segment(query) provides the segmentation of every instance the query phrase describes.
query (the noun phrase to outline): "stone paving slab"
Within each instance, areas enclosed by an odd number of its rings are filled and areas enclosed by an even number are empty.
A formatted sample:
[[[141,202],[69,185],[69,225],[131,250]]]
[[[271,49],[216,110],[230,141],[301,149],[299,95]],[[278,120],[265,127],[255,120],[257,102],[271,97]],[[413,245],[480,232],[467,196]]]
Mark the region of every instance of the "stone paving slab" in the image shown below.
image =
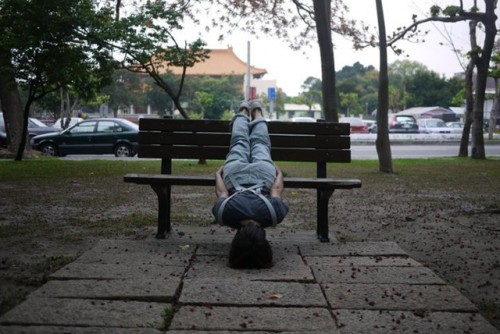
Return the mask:
[[[124,263],[116,264],[84,263],[73,262],[62,268],[49,276],[50,279],[123,279],[128,278],[147,279],[151,279],[155,278],[160,279],[168,279],[174,277],[181,277],[185,270],[185,266],[174,266],[150,264],[136,264],[138,263],[128,264]]]
[[[134,300],[142,300],[162,302],[173,302],[177,291],[181,283],[181,278],[172,278],[166,279],[129,279],[107,280],[88,280],[84,279],[74,280],[51,280],[31,294],[32,297],[74,298]]]
[[[227,256],[196,256],[193,262],[192,266],[186,274],[186,278],[225,278],[229,277],[237,279],[246,279],[250,281],[254,280],[269,281],[313,281],[312,273],[309,267],[305,265],[300,256],[296,254],[292,254],[282,257],[274,255],[274,265],[272,268],[259,270],[251,269],[246,270],[242,269],[235,270],[227,266],[228,259]]]
[[[8,324],[37,325],[70,326],[111,327],[140,328],[153,328],[160,329],[164,324],[163,316],[166,308],[169,304],[164,303],[129,301],[124,301],[81,299],[45,298],[28,298],[27,300],[2,316],[1,321],[3,325]]]
[[[335,333],[332,329],[336,328],[335,323],[329,311],[325,308],[265,307],[221,307],[215,306],[211,307],[199,306],[183,306],[175,315],[169,328],[171,330],[191,330],[202,329],[206,331],[218,330],[239,331],[237,330],[260,331],[297,331],[310,332],[320,330],[327,330],[331,333]]]
[[[446,285],[419,285],[397,284],[323,284],[326,297],[333,309],[367,309],[390,310],[423,310],[446,311],[469,312],[477,312],[477,308],[454,287]]]
[[[170,243],[206,243],[219,242],[230,243],[235,233],[234,229],[214,224],[204,227],[191,226],[185,225],[178,225],[174,224],[171,233],[167,235],[166,241]],[[152,232],[156,234],[156,226]]]
[[[303,256],[382,256],[409,256],[397,243],[391,242],[358,242],[336,243],[322,243],[319,242],[315,243],[300,245],[300,251]]]
[[[384,267],[366,266],[344,267],[329,267],[325,268],[313,264],[311,267],[318,283],[361,283],[374,284],[378,283],[395,284],[446,284],[443,280],[428,268],[422,267]]]
[[[84,263],[119,264],[121,263],[128,264],[132,263],[183,266],[187,265],[190,259],[193,255],[196,249],[194,244],[192,248],[181,244],[176,244],[161,242],[163,240],[141,240],[140,242],[133,240],[101,240],[91,249],[80,256],[75,262]]]
[[[161,334],[166,332],[149,328],[134,328],[90,327],[75,327],[69,326],[65,327],[59,326],[0,326],[0,334]]]
[[[186,279],[179,300],[180,304],[200,304],[221,305],[245,305],[249,306],[258,305],[293,306],[303,306],[328,307],[322,291],[319,285],[310,283],[251,281],[247,279],[230,279],[208,278],[206,279]]]
[[[347,267],[360,266],[381,266],[404,267],[419,267],[423,265],[409,257],[381,256],[311,256],[306,256],[304,259],[308,265],[313,265],[324,268],[329,267],[336,267],[343,266]]]
[[[300,331],[278,331],[280,332],[272,331],[273,332],[267,331],[258,331],[257,333],[262,334],[277,334],[275,333],[284,334],[330,334],[333,332],[330,330],[302,330]],[[203,330],[170,330],[166,333],[171,334],[196,334],[207,333],[207,331]],[[224,330],[220,331],[210,331],[209,334],[243,334],[256,333],[255,331],[226,331]]]
[[[199,243],[196,252],[196,256],[205,255],[210,255],[215,256],[213,255],[222,256],[226,256],[229,254],[230,248],[230,243],[201,243],[200,245]]]
[[[301,244],[315,244],[319,243],[319,241],[315,231],[311,230],[298,230],[287,228],[283,228],[279,225],[274,228],[270,228],[266,229],[266,235],[268,240],[272,243],[279,243],[283,242],[288,244],[292,244],[296,245]],[[333,234],[328,235],[330,239],[330,243],[338,243],[338,241]]]
[[[213,255],[228,256],[230,249],[230,243],[202,243],[197,246],[196,255]],[[280,242],[270,242],[273,252],[274,258],[291,254],[299,254],[297,245]]]
[[[458,333],[469,334],[498,334],[499,332],[479,314],[475,313],[427,312],[388,311],[352,310],[335,310],[334,314],[340,327],[340,333],[347,334],[385,334],[389,333],[408,334],[420,333],[431,334],[454,334]]]
[[[229,245],[237,230],[223,226],[215,224],[205,227],[182,226],[176,225],[173,226],[173,232],[167,236],[167,241],[170,243],[210,243],[219,242],[228,243]],[[315,231],[311,230],[304,230],[285,227],[279,225],[275,227],[266,229],[266,235],[268,240],[272,243],[279,243],[283,242],[287,244],[311,244],[318,243],[318,240]],[[330,235],[330,242],[334,243],[338,242],[333,235]],[[152,229],[152,234],[156,233],[156,228]]]

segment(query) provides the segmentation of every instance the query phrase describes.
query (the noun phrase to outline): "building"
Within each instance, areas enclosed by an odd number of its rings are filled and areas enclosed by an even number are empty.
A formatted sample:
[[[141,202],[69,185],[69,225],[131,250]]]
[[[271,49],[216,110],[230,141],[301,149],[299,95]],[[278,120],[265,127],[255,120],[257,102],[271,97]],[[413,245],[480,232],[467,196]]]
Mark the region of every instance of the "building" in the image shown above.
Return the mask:
[[[196,63],[193,67],[188,67],[186,70],[186,76],[209,76],[215,78],[225,76],[242,76],[242,92],[245,86],[247,67],[247,63],[240,59],[234,52],[233,48],[230,46],[226,49],[211,49],[208,54],[209,58],[204,61]],[[276,82],[272,80],[258,80],[268,73],[266,69],[250,66],[251,83],[251,87],[255,87],[254,94],[258,96],[265,92],[267,93],[267,87],[276,87]],[[160,68],[164,69],[159,74],[163,74],[170,71],[172,73],[176,75],[182,75],[183,67],[166,66]],[[268,85],[272,84],[273,86],[263,87],[267,84]]]
[[[194,64],[194,66],[186,68],[186,76],[207,76],[215,78],[219,78],[225,76],[232,76],[241,77],[241,91],[244,96],[247,70],[247,63],[239,58],[234,52],[233,48],[230,46],[226,49],[210,49],[208,53],[208,58],[203,61]],[[260,80],[267,73],[267,69],[250,66],[250,86],[254,87],[253,92],[254,96],[261,96],[264,92],[267,96],[267,89],[270,87],[276,87],[276,80]],[[169,72],[175,75],[182,75],[184,68],[174,66],[158,65],[157,70],[160,75]],[[148,116],[153,113],[150,106],[145,106],[144,110]],[[129,111],[123,114],[135,114],[134,106],[129,106]]]
[[[275,80],[274,80],[252,79],[250,82],[250,86],[255,88],[255,96],[259,97],[263,95],[267,96],[268,94],[268,89],[272,87],[276,88],[277,86],[276,80]]]

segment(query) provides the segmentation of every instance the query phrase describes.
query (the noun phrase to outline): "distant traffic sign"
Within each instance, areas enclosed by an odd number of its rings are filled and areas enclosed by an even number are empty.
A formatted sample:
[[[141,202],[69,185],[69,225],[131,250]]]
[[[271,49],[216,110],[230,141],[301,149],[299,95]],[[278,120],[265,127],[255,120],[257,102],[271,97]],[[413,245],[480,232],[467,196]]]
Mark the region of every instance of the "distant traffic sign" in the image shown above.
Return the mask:
[[[269,87],[268,90],[268,98],[270,101],[274,101],[276,98],[276,92],[275,87]]]

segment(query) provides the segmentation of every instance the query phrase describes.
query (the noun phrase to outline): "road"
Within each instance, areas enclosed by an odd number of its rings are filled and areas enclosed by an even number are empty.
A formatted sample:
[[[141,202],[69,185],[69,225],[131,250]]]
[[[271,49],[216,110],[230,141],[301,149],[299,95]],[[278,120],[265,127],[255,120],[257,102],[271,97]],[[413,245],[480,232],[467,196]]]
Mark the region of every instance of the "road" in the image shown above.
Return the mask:
[[[395,144],[391,145],[391,151],[393,159],[406,158],[425,158],[448,157],[455,157],[458,155],[459,143],[449,143],[445,144],[412,144],[408,145],[402,144]],[[352,151],[352,160],[375,160],[379,158],[376,152],[375,143],[360,144],[352,143],[351,147]],[[116,160],[123,160],[138,159],[137,156],[133,158],[117,158],[112,155],[69,155],[60,159],[73,160],[95,160],[99,159]],[[489,158],[492,157],[500,158],[500,142],[499,144],[485,145],[486,156]]]
[[[448,157],[454,157],[458,156],[459,147],[459,143],[449,143],[447,144],[413,144],[409,145],[399,144],[395,144],[391,145],[391,152],[393,159],[406,158],[425,158]],[[352,155],[351,153],[352,160],[363,160],[378,159],[374,142],[371,144],[351,144]],[[494,144],[492,145],[485,145],[486,157],[500,157],[500,144]],[[470,146],[469,148],[469,156],[470,154]]]

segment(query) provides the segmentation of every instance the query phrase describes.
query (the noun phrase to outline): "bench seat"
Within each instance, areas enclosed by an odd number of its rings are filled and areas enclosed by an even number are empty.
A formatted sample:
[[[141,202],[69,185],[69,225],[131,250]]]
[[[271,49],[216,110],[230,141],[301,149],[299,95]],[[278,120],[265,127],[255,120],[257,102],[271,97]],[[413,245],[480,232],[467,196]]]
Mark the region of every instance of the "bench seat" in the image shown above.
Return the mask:
[[[127,174],[124,178],[125,182],[140,184],[152,184],[178,186],[211,186],[215,187],[215,176],[191,176],[183,175],[161,174]],[[357,179],[314,178],[308,178],[284,177],[284,184],[285,188],[292,188],[323,189],[346,189],[361,188],[361,181]]]

